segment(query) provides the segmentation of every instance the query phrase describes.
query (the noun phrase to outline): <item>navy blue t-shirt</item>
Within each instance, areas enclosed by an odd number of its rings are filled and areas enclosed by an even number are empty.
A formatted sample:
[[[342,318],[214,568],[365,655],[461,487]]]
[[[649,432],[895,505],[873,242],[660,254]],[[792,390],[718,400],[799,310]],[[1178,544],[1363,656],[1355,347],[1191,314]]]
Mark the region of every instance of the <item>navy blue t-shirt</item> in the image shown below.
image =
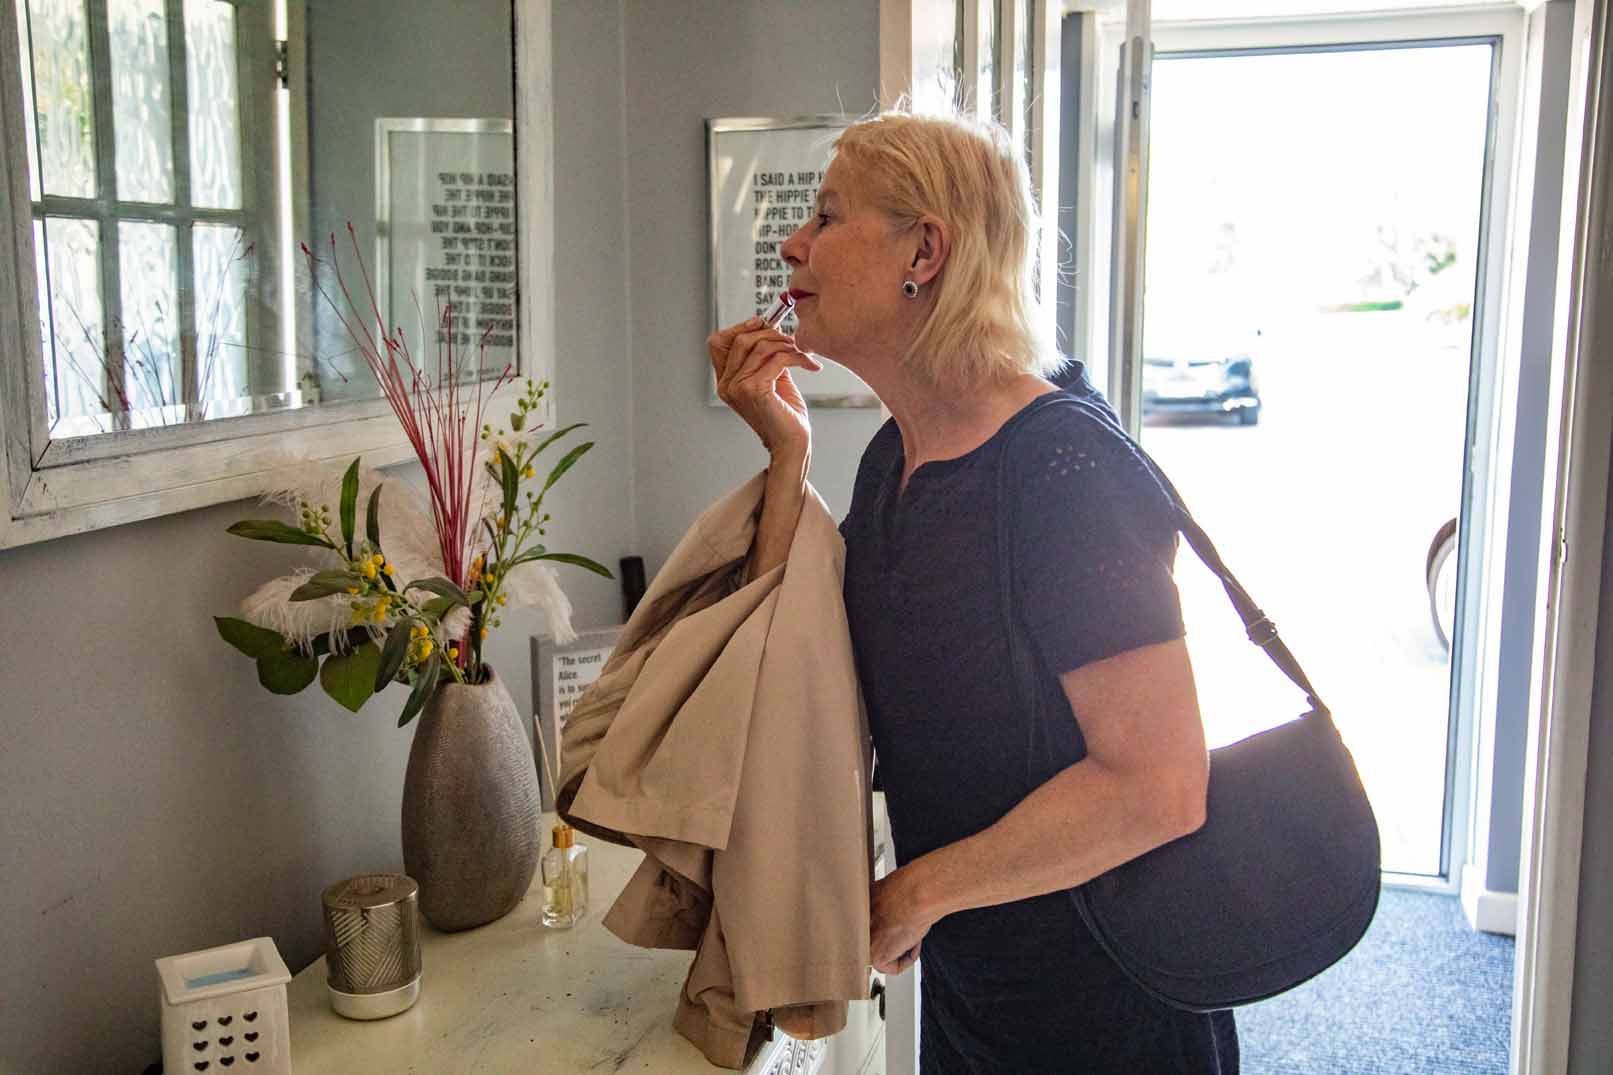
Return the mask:
[[[864,452],[842,533],[846,542],[845,603],[899,865],[983,831],[1054,774],[1085,756],[1084,744],[1056,674],[1184,633],[1172,571],[1178,539],[1169,500],[1124,433],[1080,407],[1052,404],[1062,392],[1050,392],[1024,407],[987,441],[961,457],[922,464],[900,491],[905,454],[894,419],[882,426]],[[983,973],[992,978],[989,993],[1037,1008],[1044,1020],[1063,1010],[1061,1036],[1091,1041],[1111,1028],[1132,1024],[1139,1036],[1203,1043],[1208,1055],[1160,1070],[1235,1070],[1236,1060],[1217,1066],[1215,1034],[1202,1017],[1163,1008],[1124,980],[1085,928],[1066,893],[958,912],[936,923],[924,942],[926,1012],[983,1009],[966,994]],[[1016,697],[999,606],[995,524],[998,511],[1013,512],[1015,600],[1043,668],[1041,711],[1049,717],[1031,751],[1031,720]],[[1013,429],[1004,499],[999,503],[998,462]],[[977,1026],[982,1035],[1007,1032],[1008,1013],[1000,1012]],[[971,1032],[959,1018],[942,1019],[965,1049]],[[1083,380],[1073,390],[1113,414]],[[1022,1071],[1036,1064],[1021,1055]]]

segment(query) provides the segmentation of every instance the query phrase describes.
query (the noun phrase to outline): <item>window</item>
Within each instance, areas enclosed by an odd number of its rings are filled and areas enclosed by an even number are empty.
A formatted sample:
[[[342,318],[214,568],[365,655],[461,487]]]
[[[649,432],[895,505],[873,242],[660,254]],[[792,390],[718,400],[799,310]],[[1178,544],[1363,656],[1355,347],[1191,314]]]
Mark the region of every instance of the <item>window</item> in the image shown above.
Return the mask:
[[[260,213],[246,146],[251,145],[250,38],[239,18],[246,5],[223,0],[16,0],[20,28],[47,419],[55,437],[164,424],[210,413],[214,405],[276,388],[254,384],[253,338],[268,332],[249,307],[248,290]]]

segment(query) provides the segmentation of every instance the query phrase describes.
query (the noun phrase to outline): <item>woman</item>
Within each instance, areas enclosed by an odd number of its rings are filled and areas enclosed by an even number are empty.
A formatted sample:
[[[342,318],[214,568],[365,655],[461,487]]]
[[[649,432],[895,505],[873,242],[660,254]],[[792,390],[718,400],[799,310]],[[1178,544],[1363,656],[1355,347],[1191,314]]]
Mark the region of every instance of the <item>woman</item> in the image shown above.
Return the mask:
[[[722,398],[755,430],[770,454],[766,498],[750,566],[761,573],[785,561],[812,459],[809,415],[788,370],[821,368],[809,352],[831,357],[864,378],[893,415],[865,449],[846,520],[845,601],[900,867],[877,883],[872,896],[871,956],[877,969],[898,974],[923,954],[920,1066],[924,1072],[1236,1073],[1237,1041],[1231,1013],[1187,1014],[1149,998],[1118,970],[1084,927],[1066,890],[1203,824],[1208,761],[1171,570],[1177,540],[1165,497],[1123,434],[1084,407],[1056,406],[1058,357],[1042,336],[1032,283],[1035,211],[1024,166],[1001,130],[958,119],[889,114],[851,126],[837,140],[812,219],[780,246],[800,298],[793,340],[754,320],[719,331],[707,341]],[[996,513],[1012,512],[1016,611],[1040,657],[1051,751],[1032,754],[1030,717],[1014,695],[996,585]],[[998,462],[1013,430],[1006,487],[999,503]]]

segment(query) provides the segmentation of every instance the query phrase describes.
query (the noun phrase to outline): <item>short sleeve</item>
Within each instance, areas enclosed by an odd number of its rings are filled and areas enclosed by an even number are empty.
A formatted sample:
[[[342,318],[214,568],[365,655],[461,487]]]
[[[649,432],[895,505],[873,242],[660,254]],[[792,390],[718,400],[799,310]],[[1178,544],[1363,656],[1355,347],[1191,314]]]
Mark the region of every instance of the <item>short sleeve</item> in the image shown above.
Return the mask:
[[[1013,446],[1015,457],[1009,460],[1015,528],[1015,593],[1022,622],[1029,631],[1046,666],[1059,674],[1132,649],[1183,637],[1183,624],[1173,571],[1178,536],[1171,501],[1127,437],[1091,416],[1068,407],[1054,407]]]

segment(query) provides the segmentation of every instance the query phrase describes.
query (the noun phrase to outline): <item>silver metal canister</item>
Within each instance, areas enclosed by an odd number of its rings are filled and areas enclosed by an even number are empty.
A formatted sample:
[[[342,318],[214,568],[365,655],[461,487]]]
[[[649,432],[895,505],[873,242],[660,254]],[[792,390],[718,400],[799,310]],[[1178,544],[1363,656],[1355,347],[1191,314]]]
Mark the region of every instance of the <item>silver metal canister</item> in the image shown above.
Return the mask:
[[[329,993],[334,1011],[354,1020],[383,1018],[407,1010],[418,999],[421,977],[421,958],[417,884],[412,878],[394,874],[368,874],[338,882],[325,889],[322,896]]]

